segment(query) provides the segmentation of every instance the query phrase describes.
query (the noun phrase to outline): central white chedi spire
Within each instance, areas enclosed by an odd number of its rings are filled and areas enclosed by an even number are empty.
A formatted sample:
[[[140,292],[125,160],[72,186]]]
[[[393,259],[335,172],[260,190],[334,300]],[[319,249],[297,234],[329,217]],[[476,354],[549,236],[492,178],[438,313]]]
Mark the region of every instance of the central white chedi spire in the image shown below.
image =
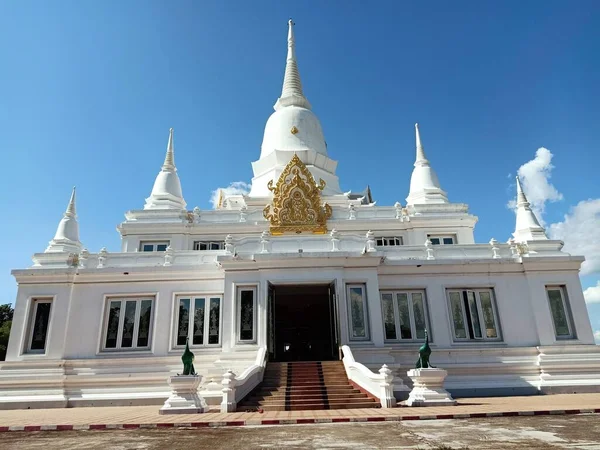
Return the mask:
[[[425,155],[424,149],[422,145],[418,125],[419,124],[415,124],[416,140],[416,157],[410,183],[410,191],[406,200],[408,205],[423,204],[433,204],[448,203],[448,199],[445,192],[441,188],[437,175]]]
[[[320,121],[312,111],[311,106],[304,94],[297,63],[296,54],[296,45],[294,31],[294,22],[290,19],[288,23],[288,36],[286,66],[281,94],[274,106],[275,111],[269,118],[266,124],[261,149],[260,159],[252,164],[254,175],[250,197],[270,197],[271,193],[267,188],[267,184],[271,179],[276,182],[283,169],[295,153],[303,161],[317,182],[320,178],[326,182],[325,195],[341,194],[338,177],[334,174],[338,163],[328,157],[327,148]]]
[[[311,105],[306,98],[303,93],[302,85],[298,69],[295,50],[294,22],[290,19],[288,22],[288,49],[284,79],[281,96],[274,105],[274,109],[277,110],[286,106],[299,106],[307,109],[311,109]]]

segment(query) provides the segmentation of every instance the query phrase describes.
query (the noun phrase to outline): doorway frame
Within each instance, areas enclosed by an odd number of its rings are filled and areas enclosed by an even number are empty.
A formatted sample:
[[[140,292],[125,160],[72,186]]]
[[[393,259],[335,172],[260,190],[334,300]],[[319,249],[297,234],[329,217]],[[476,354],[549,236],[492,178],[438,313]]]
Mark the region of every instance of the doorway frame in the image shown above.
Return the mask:
[[[278,281],[272,280],[266,280],[267,288],[266,297],[267,301],[266,308],[267,317],[266,324],[266,343],[268,360],[272,361],[276,359],[275,331],[276,315],[275,303],[276,289],[279,286],[322,286],[328,288],[328,305],[330,312],[330,325],[331,335],[332,355],[338,359],[341,359],[341,343],[342,336],[340,322],[340,296],[338,284],[339,279],[335,279],[314,281],[306,280],[299,281],[295,280]]]

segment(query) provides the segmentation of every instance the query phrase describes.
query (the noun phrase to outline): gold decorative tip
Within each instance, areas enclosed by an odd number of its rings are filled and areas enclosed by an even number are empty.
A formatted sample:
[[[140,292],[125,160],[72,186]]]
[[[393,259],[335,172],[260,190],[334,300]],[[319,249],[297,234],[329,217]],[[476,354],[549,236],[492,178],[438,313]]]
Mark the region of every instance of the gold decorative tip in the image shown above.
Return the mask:
[[[297,127],[295,126],[293,126],[290,131],[293,135],[297,134],[299,131]]]

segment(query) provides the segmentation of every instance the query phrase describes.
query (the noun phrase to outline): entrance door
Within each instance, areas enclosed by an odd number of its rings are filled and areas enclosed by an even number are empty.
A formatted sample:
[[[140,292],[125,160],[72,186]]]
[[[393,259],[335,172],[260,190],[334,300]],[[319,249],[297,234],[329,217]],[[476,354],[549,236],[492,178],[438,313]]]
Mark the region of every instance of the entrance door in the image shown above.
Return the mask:
[[[273,309],[269,314],[271,325],[269,335],[273,335],[273,340],[270,344],[269,352],[274,361],[312,361],[333,360],[339,358],[337,347],[336,312],[331,300],[332,296],[330,285],[300,285],[290,286],[274,286],[273,293],[269,295]]]
[[[330,311],[330,329],[331,335],[332,355],[337,355],[336,359],[340,359],[340,349],[339,351],[340,343],[340,333],[338,323],[338,312],[337,299],[335,287],[335,281],[328,286],[329,307]]]

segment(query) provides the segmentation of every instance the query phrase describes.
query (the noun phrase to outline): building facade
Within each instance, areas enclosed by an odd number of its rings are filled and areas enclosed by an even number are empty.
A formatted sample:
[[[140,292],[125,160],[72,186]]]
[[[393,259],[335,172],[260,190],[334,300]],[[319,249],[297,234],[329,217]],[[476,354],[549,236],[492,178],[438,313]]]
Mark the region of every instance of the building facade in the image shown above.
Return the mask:
[[[129,210],[119,228],[122,251],[90,253],[79,240],[74,191],[55,235],[45,252],[34,254],[32,267],[12,271],[19,286],[6,362],[0,365],[0,404],[3,408],[162,403],[169,394],[167,377],[181,370],[180,357],[187,341],[196,356],[195,369],[205,377],[201,389],[214,391],[227,369],[242,375],[264,354],[269,361],[319,361],[340,359],[340,347],[349,346],[356,360],[375,371],[384,363],[393,371],[396,398],[400,399],[406,394],[406,370],[413,368],[418,348],[429,331],[433,364],[448,370],[446,386],[453,395],[506,395],[596,390],[600,382],[600,354],[596,348],[578,274],[583,258],[562,252],[563,242],[548,239],[518,182],[516,228],[509,242],[475,243],[473,231],[478,218],[469,213],[467,204],[451,203],[426,155],[416,126],[416,155],[407,201],[390,206],[377,206],[369,189],[359,192],[342,192],[336,172],[337,162],[330,158],[321,125],[303,91],[296,58],[293,25],[290,20],[287,59],[282,92],[266,124],[260,156],[252,165],[254,175],[248,195],[222,195],[215,210],[188,209],[175,165],[173,129],[169,135],[165,160],[142,210]]]

